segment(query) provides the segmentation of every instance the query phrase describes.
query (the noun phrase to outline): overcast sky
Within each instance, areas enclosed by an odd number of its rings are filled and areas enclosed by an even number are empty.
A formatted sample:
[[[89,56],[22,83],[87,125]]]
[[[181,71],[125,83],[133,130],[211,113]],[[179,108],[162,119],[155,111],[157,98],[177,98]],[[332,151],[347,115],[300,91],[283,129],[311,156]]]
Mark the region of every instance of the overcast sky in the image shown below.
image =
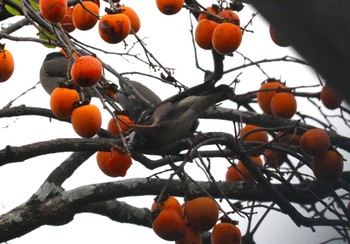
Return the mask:
[[[193,49],[191,41],[189,15],[185,9],[173,16],[165,16],[158,11],[154,0],[143,4],[136,0],[122,1],[135,9],[141,20],[141,29],[138,34],[146,43],[147,47],[164,66],[175,68],[174,77],[189,87],[202,82],[203,73],[195,69]],[[68,225],[58,227],[44,226],[18,239],[7,242],[11,244],[42,243],[60,244],[65,243],[137,243],[141,242],[148,243],[151,239],[153,244],[169,243],[156,236],[151,229],[113,222],[107,218],[89,214],[80,214]],[[37,157],[23,162],[3,166],[0,170],[0,213],[6,212],[28,199],[42,183],[50,172],[62,162],[70,153],[63,153]],[[2,40],[13,54],[15,61],[15,72],[11,79],[0,85],[1,94],[0,107],[5,106],[9,101],[36,84],[39,79],[40,66],[47,53],[54,50],[45,48],[40,44],[16,42]],[[70,124],[57,122],[37,117],[1,119],[0,124],[1,149],[7,145],[19,145],[62,137],[77,137]],[[331,235],[329,229],[323,229],[315,234],[309,229],[296,227],[287,216],[272,214],[264,222],[254,238],[257,243],[284,244],[303,243],[318,243]],[[298,56],[292,49],[278,47],[269,39],[268,25],[259,14],[253,21],[253,25],[247,28],[255,33],[245,32],[241,47],[237,50],[253,60],[282,57],[286,55]],[[272,63],[261,66],[269,76],[280,78],[290,86],[313,85],[318,83],[315,73],[302,65],[290,63]],[[94,154],[63,186],[69,189],[86,184],[115,180],[102,174],[97,167]],[[240,78],[241,83],[237,85],[237,93],[242,93],[252,89],[257,89],[266,76],[254,66],[243,70],[230,73],[220,82],[228,84],[241,72]],[[155,73],[147,66],[130,57],[126,59],[116,56],[97,53],[103,60],[115,68],[118,72],[139,71],[159,76],[159,73]],[[104,43],[98,35],[97,28],[84,32],[77,30],[71,35],[90,45],[96,45],[105,50],[124,53],[123,44],[112,45]],[[39,85],[38,87],[14,102],[14,106],[22,104],[49,108],[49,97]],[[129,77],[142,82],[156,91],[163,100],[178,90],[155,80],[135,75]],[[144,177],[153,173],[134,162],[125,178]],[[211,52],[198,49],[199,64],[209,70],[212,66]],[[154,196],[140,198],[129,198],[124,200],[139,207],[151,207]],[[235,53],[234,57],[226,57],[225,68],[241,65],[243,61],[240,55]],[[242,26],[248,22],[255,11],[247,6],[240,14]],[[222,164],[215,171],[218,180],[223,180],[227,165]],[[15,33],[15,35],[31,36],[36,35],[33,28],[25,27],[23,31]],[[204,130],[213,130],[213,123],[203,122],[200,128]],[[305,111],[309,108],[305,100],[300,100],[299,107]],[[246,227],[247,221],[238,217],[243,234]],[[105,116],[103,122],[105,129],[109,119],[107,112],[103,112]],[[211,1],[200,1],[203,6],[209,6]],[[135,41],[135,37],[129,36],[128,41]],[[315,113],[311,106],[307,113]],[[107,74],[108,78],[117,81],[111,75]],[[232,126],[227,125],[226,130],[232,130]],[[99,100],[93,100],[93,104],[99,104]],[[222,127],[215,125],[214,131]],[[100,3],[105,6],[105,2]]]

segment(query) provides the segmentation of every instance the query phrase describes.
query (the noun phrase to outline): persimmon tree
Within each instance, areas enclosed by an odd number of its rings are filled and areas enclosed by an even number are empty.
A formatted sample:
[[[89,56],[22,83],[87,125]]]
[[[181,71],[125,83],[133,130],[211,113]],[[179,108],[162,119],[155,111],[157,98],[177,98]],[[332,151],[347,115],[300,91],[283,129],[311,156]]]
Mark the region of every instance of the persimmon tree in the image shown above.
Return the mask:
[[[17,40],[18,47],[25,42],[31,42],[48,55],[33,82],[33,87],[7,103],[0,111],[1,119],[36,115],[44,125],[48,118],[56,123],[68,125],[74,136],[62,132],[49,140],[38,140],[29,144],[9,145],[0,150],[0,166],[4,168],[13,163],[18,167],[43,155],[71,153],[68,157],[57,165],[28,200],[0,216],[0,241],[5,242],[25,235],[44,225],[60,226],[71,222],[78,213],[92,213],[107,217],[114,221],[153,228],[155,238],[184,243],[190,239],[197,243],[216,243],[224,238],[230,243],[260,243],[255,237],[266,217],[274,213],[288,216],[295,225],[316,229],[321,226],[332,229],[334,234],[324,241],[349,241],[350,215],[348,207],[350,183],[347,161],[350,150],[350,139],[343,133],[349,129],[349,96],[339,86],[349,75],[338,67],[342,73],[335,75],[335,81],[330,80],[330,70],[334,64],[326,66],[328,51],[319,50],[312,52],[311,38],[302,43],[299,36],[295,37],[294,32],[299,30],[294,22],[288,23],[282,12],[273,13],[258,1],[155,1],[152,10],[170,18],[180,15],[188,20],[181,28],[188,29],[190,52],[176,44],[184,37],[177,35],[161,37],[164,44],[154,49],[174,49],[182,54],[173,68],[167,63],[173,56],[161,61],[149,46],[152,42],[142,30],[144,21],[127,1],[67,1],[3,0],[0,4],[0,19],[11,24],[2,28],[0,34],[3,44]],[[250,37],[257,43],[254,49],[264,49],[264,45],[254,38],[256,16],[260,14],[254,7],[262,12],[270,22],[269,41],[280,48],[295,48],[304,58],[288,56],[257,59],[245,53],[244,42]],[[299,66],[314,70],[313,80],[299,83],[283,79],[285,70],[278,67],[278,76],[270,76],[264,65],[277,65],[281,63],[289,67]],[[66,190],[64,184],[89,162],[95,162],[96,174],[104,175],[104,180]],[[12,69],[25,71],[28,67],[17,66],[16,61],[27,57],[13,56],[14,64],[8,63],[10,49],[0,50],[0,75],[4,84],[11,84]],[[25,100],[34,87],[46,97],[40,106],[30,106],[30,101],[16,105],[19,99]],[[124,197],[140,198],[153,195],[155,204],[140,208],[123,201]],[[193,59],[193,74],[182,74],[175,65]],[[136,168],[140,171],[147,169],[140,178],[134,176],[128,171]],[[28,26],[32,28],[24,35],[15,35]],[[280,7],[277,2],[271,1],[271,10]],[[15,134],[19,142],[27,135]],[[133,75],[139,77],[139,83],[129,78]],[[275,21],[280,14],[283,24]],[[161,99],[162,93],[173,94]],[[6,127],[17,127],[16,122]],[[230,232],[223,231],[227,224]],[[65,66],[59,73],[62,62]],[[289,23],[293,28],[285,28]],[[340,64],[345,59],[339,57]]]

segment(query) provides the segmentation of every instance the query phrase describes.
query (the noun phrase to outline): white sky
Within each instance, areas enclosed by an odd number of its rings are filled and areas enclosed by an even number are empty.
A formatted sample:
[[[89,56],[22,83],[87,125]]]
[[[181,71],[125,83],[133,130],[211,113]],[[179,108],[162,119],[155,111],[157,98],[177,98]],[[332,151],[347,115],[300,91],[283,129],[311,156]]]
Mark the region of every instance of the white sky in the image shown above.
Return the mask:
[[[145,40],[147,47],[162,64],[176,69],[174,77],[189,87],[203,81],[203,73],[195,69],[193,50],[191,41],[188,11],[184,10],[173,16],[165,16],[156,9],[155,0],[144,3],[134,0],[120,2],[128,5],[138,13],[142,24],[138,35]],[[60,227],[44,226],[21,238],[7,242],[11,244],[42,243],[60,244],[65,243],[127,243],[151,242],[155,244],[168,243],[156,236],[151,229],[113,222],[107,218],[89,214],[79,214],[70,224]],[[0,168],[0,213],[4,213],[28,199],[42,183],[50,172],[62,162],[70,153],[64,153],[37,157],[21,163],[11,164]],[[0,107],[5,106],[9,101],[36,84],[39,79],[39,70],[44,57],[52,50],[35,43],[22,43],[2,40],[13,54],[15,61],[15,71],[13,77],[0,85],[1,94]],[[37,117],[19,117],[0,120],[0,149],[8,145],[17,146],[38,141],[66,137],[76,137],[71,125]],[[327,239],[331,231],[323,229],[315,234],[309,229],[296,227],[287,216],[272,214],[264,222],[254,238],[257,243],[284,244],[301,243],[318,243]],[[277,47],[270,39],[267,24],[259,14],[248,29],[255,32],[245,34],[241,45],[238,50],[253,60],[282,57],[286,55],[296,56],[292,49]],[[288,63],[272,63],[261,66],[271,77],[282,78],[289,86],[314,85],[318,82],[314,72],[298,64]],[[63,186],[69,189],[85,184],[115,180],[102,174],[97,167],[94,154]],[[237,94],[258,88],[260,83],[267,78],[256,68],[252,67],[227,75],[221,82],[229,84],[241,71],[240,82],[237,87]],[[157,75],[145,65],[139,65],[136,60],[128,57],[128,61],[120,57],[111,55],[101,55],[103,60],[113,66],[118,72],[139,71]],[[73,35],[89,45],[94,45],[106,50],[117,52],[123,52],[123,44],[112,45],[104,43],[98,35],[97,28],[84,32],[76,30]],[[49,97],[40,86],[14,102],[14,105],[26,104],[28,106],[36,106],[49,108]],[[178,91],[153,80],[134,75],[130,77],[143,82],[156,91],[163,100]],[[153,173],[134,161],[125,178],[144,177]],[[124,201],[140,207],[150,207],[154,196],[139,198],[129,198]],[[211,52],[198,49],[200,65],[208,69],[212,67]],[[239,55],[226,58],[225,68],[243,64]],[[247,6],[240,14],[242,26],[246,24],[254,11]],[[307,106],[306,100],[300,100],[298,109],[312,115],[316,109]],[[227,165],[219,164],[215,170],[218,180],[223,180]],[[33,33],[33,28],[26,27],[24,31],[19,32],[14,35],[26,35]],[[247,221],[236,216],[240,223],[239,227],[244,232]],[[213,130],[213,125],[203,122],[200,128]],[[105,129],[109,119],[108,114],[104,111],[103,125]],[[204,6],[209,6],[211,1],[199,1]],[[127,40],[136,41],[131,35]],[[215,131],[222,127],[215,124]],[[98,104],[99,100],[93,100],[93,104]],[[224,129],[231,131],[232,126]],[[340,131],[348,132],[347,128]],[[105,6],[103,0],[100,5]],[[108,75],[112,80],[116,79]]]

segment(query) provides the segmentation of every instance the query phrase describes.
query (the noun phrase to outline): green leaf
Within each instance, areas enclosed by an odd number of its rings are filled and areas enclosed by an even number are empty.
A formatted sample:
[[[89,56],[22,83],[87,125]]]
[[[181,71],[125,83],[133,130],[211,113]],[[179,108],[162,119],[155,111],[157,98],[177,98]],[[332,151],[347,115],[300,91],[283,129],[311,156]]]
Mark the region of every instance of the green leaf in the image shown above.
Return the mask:
[[[7,11],[8,12],[12,15],[15,16],[21,15],[21,13],[12,7],[8,5],[5,4],[5,8]]]
[[[53,40],[53,41],[57,40],[56,36],[47,32],[48,31],[44,32],[46,31],[42,32],[41,31],[38,35],[39,38],[45,40]],[[51,48],[56,48],[56,46],[54,45],[46,44],[42,44],[46,47]]]
[[[40,9],[39,6],[37,2],[33,0],[30,0],[30,5],[37,11],[41,10]]]

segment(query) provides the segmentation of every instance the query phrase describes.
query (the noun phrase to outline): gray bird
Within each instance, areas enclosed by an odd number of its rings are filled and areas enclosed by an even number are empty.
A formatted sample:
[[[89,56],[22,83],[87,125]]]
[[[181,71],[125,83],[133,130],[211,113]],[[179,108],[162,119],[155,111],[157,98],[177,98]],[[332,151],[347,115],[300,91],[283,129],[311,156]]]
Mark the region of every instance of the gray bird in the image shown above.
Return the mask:
[[[149,116],[145,118],[141,125],[135,125],[135,133],[133,133],[133,138],[131,138],[132,148],[137,151],[154,151],[168,148],[177,142],[182,139],[189,138],[193,135],[199,124],[198,118],[211,106],[215,105],[217,103],[233,97],[234,93],[232,88],[226,85],[221,85],[210,89],[206,91],[197,90],[206,86],[201,85],[188,92],[185,91],[185,97],[183,94],[177,95],[159,104]]]
[[[69,71],[70,62],[69,61],[62,53],[58,52],[53,52],[48,54],[44,60],[40,70],[40,80],[41,84],[45,91],[49,94],[51,94],[54,89],[59,86],[59,82],[63,82],[67,80],[67,74]]]
[[[122,107],[126,111],[127,111],[129,116],[133,121],[138,122],[142,114],[149,110],[154,109],[157,105],[161,103],[162,101],[154,92],[147,87],[140,83],[132,80],[126,79],[119,79],[120,88],[121,88],[117,94],[116,100]]]

